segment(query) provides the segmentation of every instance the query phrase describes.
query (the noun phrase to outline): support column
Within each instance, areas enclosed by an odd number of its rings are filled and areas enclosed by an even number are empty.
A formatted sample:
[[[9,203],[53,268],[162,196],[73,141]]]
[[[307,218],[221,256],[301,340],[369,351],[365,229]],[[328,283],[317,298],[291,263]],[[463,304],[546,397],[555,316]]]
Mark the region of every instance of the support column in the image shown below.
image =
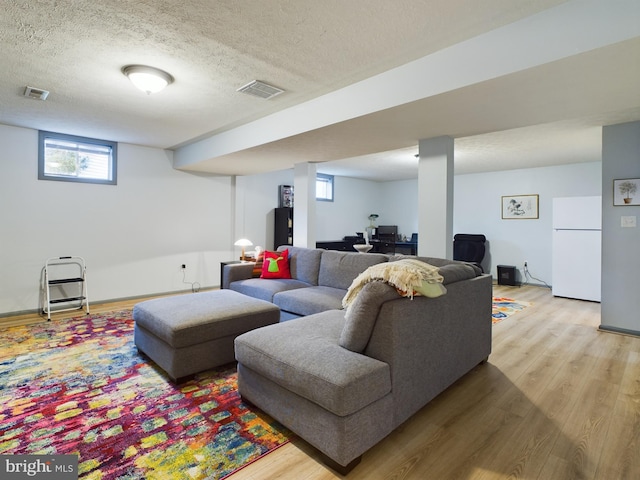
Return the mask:
[[[640,121],[602,127],[602,233],[601,316],[601,330],[640,336],[640,295],[638,295],[638,271],[640,271],[640,230],[637,217],[640,216],[640,206],[636,203],[640,192],[634,193],[634,203],[626,206],[615,206],[613,199],[623,193],[614,189],[614,179],[637,179],[640,175],[638,153],[640,149]]]
[[[446,136],[419,140],[418,198],[418,255],[453,259],[453,212],[454,138]]]
[[[246,203],[246,177],[240,176],[231,176],[231,220],[230,247],[233,254],[230,258],[234,258],[239,257],[240,253],[239,247],[234,246],[235,241],[241,238],[246,238],[247,234],[245,230],[246,222],[246,211],[245,207]]]
[[[315,248],[316,242],[316,165],[311,163],[299,163],[294,166],[294,214],[293,225],[294,229],[293,244],[298,247]]]

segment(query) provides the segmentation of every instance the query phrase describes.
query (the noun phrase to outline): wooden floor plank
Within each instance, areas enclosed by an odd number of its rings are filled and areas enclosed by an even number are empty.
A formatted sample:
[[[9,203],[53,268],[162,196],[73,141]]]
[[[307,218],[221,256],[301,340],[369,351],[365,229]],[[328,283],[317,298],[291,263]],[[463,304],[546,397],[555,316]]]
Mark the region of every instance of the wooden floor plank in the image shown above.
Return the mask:
[[[617,415],[613,415],[604,444],[597,467],[596,473],[594,478],[601,479],[640,479],[640,419],[637,414],[635,421],[629,421],[629,418]]]

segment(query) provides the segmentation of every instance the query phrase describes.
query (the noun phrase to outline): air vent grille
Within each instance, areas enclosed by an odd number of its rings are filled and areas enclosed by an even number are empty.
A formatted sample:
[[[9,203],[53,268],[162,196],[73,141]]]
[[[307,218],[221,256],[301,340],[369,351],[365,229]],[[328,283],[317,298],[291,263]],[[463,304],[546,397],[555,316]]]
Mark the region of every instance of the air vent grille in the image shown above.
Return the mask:
[[[236,91],[266,99],[270,99],[284,92],[284,90],[278,88],[260,81],[255,80],[240,88]]]
[[[49,91],[44,90],[29,86],[26,86],[24,93],[24,97],[45,101],[48,95],[49,95]]]

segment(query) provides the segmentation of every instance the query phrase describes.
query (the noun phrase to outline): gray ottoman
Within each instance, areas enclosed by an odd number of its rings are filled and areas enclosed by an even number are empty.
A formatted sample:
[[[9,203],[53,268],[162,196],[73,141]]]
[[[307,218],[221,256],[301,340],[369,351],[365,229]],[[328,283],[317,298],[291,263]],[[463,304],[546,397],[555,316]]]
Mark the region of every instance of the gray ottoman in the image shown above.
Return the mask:
[[[280,312],[278,307],[269,302],[252,298],[231,290],[217,290],[208,292],[182,295],[145,301],[135,305],[133,310],[134,328],[134,341],[137,348],[167,372],[170,378],[176,382],[199,372],[234,361],[234,340],[236,336],[254,329],[279,322]]]

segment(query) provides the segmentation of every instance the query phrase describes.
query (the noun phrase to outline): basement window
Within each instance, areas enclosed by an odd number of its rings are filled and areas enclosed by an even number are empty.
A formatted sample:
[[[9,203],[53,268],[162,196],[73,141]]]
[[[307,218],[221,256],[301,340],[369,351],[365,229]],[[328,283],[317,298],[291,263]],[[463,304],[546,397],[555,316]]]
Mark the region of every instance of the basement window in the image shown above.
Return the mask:
[[[317,174],[316,179],[316,200],[334,202],[334,178],[332,175],[322,174]]]
[[[116,185],[117,181],[117,143],[109,141],[43,131],[39,131],[38,168],[38,180],[48,180]]]

